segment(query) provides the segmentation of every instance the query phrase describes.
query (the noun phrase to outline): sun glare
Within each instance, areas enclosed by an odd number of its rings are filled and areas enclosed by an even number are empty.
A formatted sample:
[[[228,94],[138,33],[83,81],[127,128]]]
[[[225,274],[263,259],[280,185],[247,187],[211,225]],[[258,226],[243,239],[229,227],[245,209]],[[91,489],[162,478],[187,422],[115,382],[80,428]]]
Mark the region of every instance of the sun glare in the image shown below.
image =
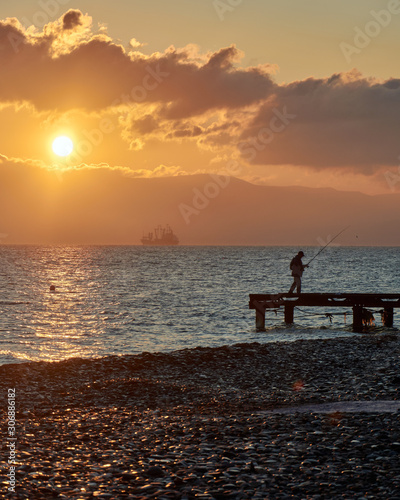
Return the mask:
[[[53,141],[52,146],[53,152],[57,155],[63,157],[65,157],[72,153],[73,149],[73,143],[71,139],[69,137],[65,136],[59,136]]]

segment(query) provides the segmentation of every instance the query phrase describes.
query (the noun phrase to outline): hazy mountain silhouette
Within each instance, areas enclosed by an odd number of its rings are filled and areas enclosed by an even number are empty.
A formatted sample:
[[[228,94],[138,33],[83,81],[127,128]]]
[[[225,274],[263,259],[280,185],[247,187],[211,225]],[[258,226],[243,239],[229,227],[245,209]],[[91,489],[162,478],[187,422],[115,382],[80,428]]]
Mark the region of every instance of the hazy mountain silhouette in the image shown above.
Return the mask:
[[[136,244],[140,244],[142,233],[150,231],[158,224],[170,224],[181,240],[181,244],[192,245],[321,245],[348,224],[352,227],[340,237],[340,244],[355,245],[400,245],[400,235],[397,230],[400,226],[400,195],[394,194],[370,196],[356,192],[341,192],[330,188],[318,189],[294,187],[273,187],[254,185],[239,179],[201,175],[146,179],[122,176],[119,171],[82,169],[65,173],[57,180],[52,172],[51,178],[38,174],[34,177],[4,181],[0,194],[19,192],[18,197],[2,196],[0,203],[1,222],[0,231],[9,235],[2,243]]]

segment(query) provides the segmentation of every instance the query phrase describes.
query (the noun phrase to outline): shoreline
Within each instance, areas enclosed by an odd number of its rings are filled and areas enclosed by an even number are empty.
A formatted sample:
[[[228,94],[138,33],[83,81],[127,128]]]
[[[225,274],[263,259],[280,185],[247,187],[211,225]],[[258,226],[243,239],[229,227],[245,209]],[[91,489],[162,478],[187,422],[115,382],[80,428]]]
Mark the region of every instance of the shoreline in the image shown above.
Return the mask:
[[[30,359],[26,357],[10,357],[7,359],[0,360],[0,367],[6,367],[10,365],[23,365],[31,363],[62,363],[71,360],[80,360],[90,361],[108,358],[122,358],[139,356],[144,353],[159,354],[172,354],[179,351],[188,351],[200,348],[207,348],[216,349],[224,347],[231,347],[239,344],[243,345],[250,344],[273,345],[278,343],[285,344],[301,341],[343,340],[351,338],[358,338],[361,336],[375,336],[391,334],[400,334],[400,329],[395,328],[390,330],[379,325],[373,327],[370,331],[366,331],[361,334],[352,331],[349,327],[342,329],[340,327],[331,329],[325,325],[322,325],[318,328],[308,325],[292,325],[298,330],[293,330],[289,333],[284,333],[289,327],[283,322],[280,323],[268,325],[265,330],[260,332],[268,336],[260,338],[254,337],[249,340],[243,337],[230,341],[211,343],[213,344],[197,342],[190,345],[183,344],[168,348],[163,345],[158,349],[154,346],[149,346],[140,350],[130,352],[118,353],[114,351],[101,353],[96,353],[80,355],[78,354],[60,359],[42,358],[34,358]],[[321,330],[324,334],[310,334],[310,331],[317,331]]]
[[[267,413],[280,408],[343,402],[400,400],[400,338],[394,334],[338,339],[308,340],[271,344],[250,343],[211,348],[202,347],[164,353],[147,353],[91,359],[75,358],[59,362],[27,362],[0,366],[0,384],[3,396],[9,388],[16,387],[17,444],[16,495],[9,498],[216,498],[331,498],[343,495],[347,498],[400,497],[400,446],[399,413],[329,412]],[[7,426],[3,413],[2,425]]]

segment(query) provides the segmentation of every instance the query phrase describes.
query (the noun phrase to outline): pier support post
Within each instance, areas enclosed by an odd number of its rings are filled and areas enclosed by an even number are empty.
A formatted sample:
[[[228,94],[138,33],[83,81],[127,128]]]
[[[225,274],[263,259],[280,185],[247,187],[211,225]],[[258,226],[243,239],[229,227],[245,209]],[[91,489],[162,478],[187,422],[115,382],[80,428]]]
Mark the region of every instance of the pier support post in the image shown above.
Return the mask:
[[[265,330],[265,312],[263,313],[256,309],[256,329],[259,330]]]
[[[358,333],[362,333],[363,332],[362,313],[362,306],[358,305],[354,305],[356,306],[353,306],[353,331]]]
[[[256,329],[259,330],[265,330],[265,307],[259,303],[255,301],[253,303],[255,309],[256,315]]]
[[[287,324],[293,324],[294,320],[294,305],[290,304],[285,304],[284,312],[285,322]]]
[[[393,308],[384,308],[383,317],[383,322],[384,326],[389,327],[393,327],[393,321],[394,315]]]

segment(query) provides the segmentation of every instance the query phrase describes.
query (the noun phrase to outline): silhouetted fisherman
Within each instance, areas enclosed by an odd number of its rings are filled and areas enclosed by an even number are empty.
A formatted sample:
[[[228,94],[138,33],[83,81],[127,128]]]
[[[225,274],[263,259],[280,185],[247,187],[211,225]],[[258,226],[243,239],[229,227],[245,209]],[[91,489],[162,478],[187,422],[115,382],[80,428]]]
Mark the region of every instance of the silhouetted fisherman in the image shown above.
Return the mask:
[[[296,293],[301,294],[301,279],[304,269],[309,265],[303,265],[302,258],[304,255],[303,251],[299,251],[297,255],[293,258],[290,264],[290,268],[292,271],[292,275],[294,279],[293,283],[289,291],[289,295],[293,293],[295,288],[297,287]]]

